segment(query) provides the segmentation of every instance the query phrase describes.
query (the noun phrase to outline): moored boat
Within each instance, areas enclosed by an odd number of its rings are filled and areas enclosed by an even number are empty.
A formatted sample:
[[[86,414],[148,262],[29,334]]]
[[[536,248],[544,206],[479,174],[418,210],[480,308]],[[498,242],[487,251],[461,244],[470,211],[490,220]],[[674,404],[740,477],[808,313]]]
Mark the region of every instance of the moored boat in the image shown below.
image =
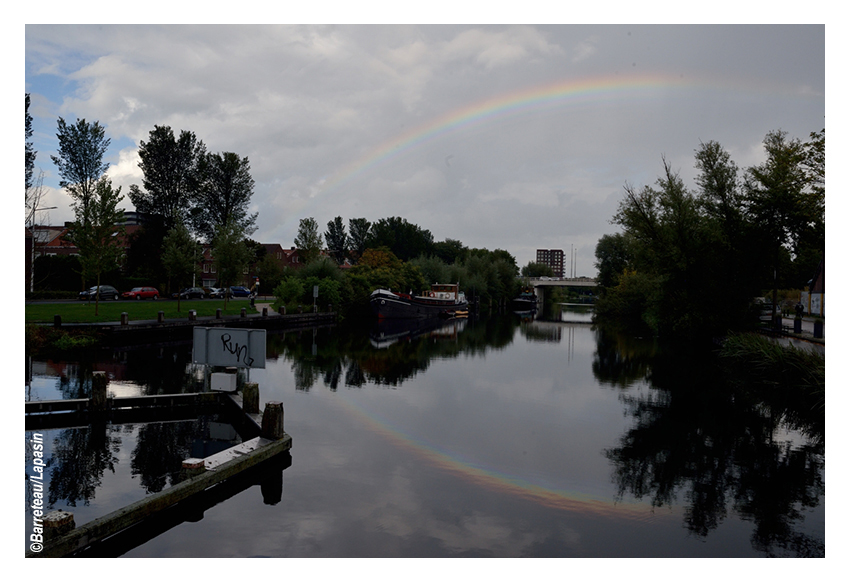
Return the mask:
[[[399,293],[384,289],[378,289],[372,292],[370,302],[373,312],[379,319],[406,318],[451,317],[456,312],[467,311],[468,305],[465,295],[459,288],[459,284],[434,284],[429,291],[419,295]]]
[[[522,290],[520,295],[513,299],[511,305],[513,311],[517,312],[536,311],[538,304],[538,299],[532,287],[527,287]]]

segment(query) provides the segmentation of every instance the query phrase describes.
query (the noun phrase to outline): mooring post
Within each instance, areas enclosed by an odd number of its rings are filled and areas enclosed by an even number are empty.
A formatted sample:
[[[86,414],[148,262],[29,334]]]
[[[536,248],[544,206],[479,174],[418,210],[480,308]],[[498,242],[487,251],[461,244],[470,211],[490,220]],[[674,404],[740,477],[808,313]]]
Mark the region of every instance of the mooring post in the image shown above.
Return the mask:
[[[107,406],[107,377],[105,372],[101,371],[95,371],[92,375],[92,395],[90,403],[93,410],[105,410]]]
[[[120,322],[122,326],[125,326],[129,324],[129,320],[128,313],[126,312],[121,312]]]
[[[279,307],[278,312],[281,315],[286,315],[286,309],[285,305]]]
[[[61,316],[57,314],[58,315],[54,315],[54,327],[58,328],[61,327],[62,323]]]
[[[243,318],[244,318],[247,316],[247,312],[246,308],[241,308],[240,316]]]
[[[264,318],[268,316],[268,309],[267,307],[263,307],[262,310],[262,317],[264,317]]]
[[[48,542],[67,533],[75,528],[75,523],[73,514],[62,510],[55,510],[45,514],[43,519],[44,533],[44,541]]]
[[[165,316],[164,311],[159,311],[157,315],[157,322],[160,323],[164,323]]]
[[[191,321],[196,321],[196,311],[194,310],[189,310],[188,316],[188,320]]]
[[[242,390],[242,404],[243,412],[250,414],[259,414],[259,391],[257,383],[245,383]]]
[[[203,473],[206,469],[204,459],[194,458],[187,458],[182,463],[182,475],[183,479],[187,479]]]
[[[282,402],[267,402],[263,413],[260,436],[270,440],[277,440],[282,438],[284,434],[283,426],[284,412]]]
[[[222,310],[221,308],[217,308],[216,311],[216,316],[215,314],[216,319],[221,319],[222,317]]]

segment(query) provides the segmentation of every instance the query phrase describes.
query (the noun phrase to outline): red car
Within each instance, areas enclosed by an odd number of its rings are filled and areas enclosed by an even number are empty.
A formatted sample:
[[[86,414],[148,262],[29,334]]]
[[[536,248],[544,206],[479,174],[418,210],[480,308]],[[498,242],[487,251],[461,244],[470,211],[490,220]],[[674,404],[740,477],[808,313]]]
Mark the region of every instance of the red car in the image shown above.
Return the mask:
[[[122,294],[123,299],[134,299],[138,300],[150,298],[156,300],[159,296],[158,290],[152,287],[137,287],[129,291]]]

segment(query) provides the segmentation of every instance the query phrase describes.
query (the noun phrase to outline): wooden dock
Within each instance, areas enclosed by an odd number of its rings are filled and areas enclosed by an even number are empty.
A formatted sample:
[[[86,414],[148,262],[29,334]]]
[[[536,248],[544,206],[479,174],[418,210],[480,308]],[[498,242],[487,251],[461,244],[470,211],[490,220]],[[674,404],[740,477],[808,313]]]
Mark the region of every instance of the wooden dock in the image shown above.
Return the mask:
[[[186,459],[183,463],[183,481],[76,528],[68,512],[52,512],[44,516],[45,528],[43,549],[38,552],[28,551],[25,557],[62,557],[76,554],[143,523],[152,521],[180,504],[204,495],[207,490],[285,454],[292,448],[292,437],[283,431],[283,408],[281,402],[269,402],[261,415],[258,409],[257,384],[247,384],[244,389],[247,398],[237,393],[217,392],[114,398],[105,398],[106,380],[104,373],[96,373],[93,382],[93,394],[91,399],[26,402],[26,430],[88,425],[92,422],[109,422],[116,424],[146,422],[160,422],[165,418],[189,419],[213,410],[226,412],[233,420],[233,426],[243,437],[243,442],[223,451],[202,459]],[[69,524],[71,529],[52,537],[48,534],[50,522]]]

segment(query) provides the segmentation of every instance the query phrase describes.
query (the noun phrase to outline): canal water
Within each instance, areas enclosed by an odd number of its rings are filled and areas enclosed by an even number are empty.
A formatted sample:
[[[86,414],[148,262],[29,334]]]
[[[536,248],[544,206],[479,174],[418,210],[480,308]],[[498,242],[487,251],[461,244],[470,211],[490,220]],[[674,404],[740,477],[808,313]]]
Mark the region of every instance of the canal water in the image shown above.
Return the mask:
[[[587,309],[566,305],[547,319],[514,313],[480,320],[441,321],[412,329],[399,326],[367,329],[323,328],[269,334],[266,366],[239,377],[259,384],[261,402],[282,401],[292,457],[196,505],[172,513],[152,530],[98,552],[129,557],[706,557],[823,556],[825,551],[824,417],[796,411],[736,385],[709,358],[643,338],[624,336],[592,326]],[[183,458],[209,455],[240,441],[225,418],[204,416],[190,421],[41,430],[47,461],[45,489],[49,507],[72,512],[78,526],[174,483]],[[190,344],[112,352],[66,360],[28,360],[27,400],[86,397],[93,369],[106,371],[115,396],[187,392],[203,389],[205,370],[192,365]],[[25,435],[28,474],[32,463],[32,430]],[[27,486],[25,514],[31,519],[32,490]]]

